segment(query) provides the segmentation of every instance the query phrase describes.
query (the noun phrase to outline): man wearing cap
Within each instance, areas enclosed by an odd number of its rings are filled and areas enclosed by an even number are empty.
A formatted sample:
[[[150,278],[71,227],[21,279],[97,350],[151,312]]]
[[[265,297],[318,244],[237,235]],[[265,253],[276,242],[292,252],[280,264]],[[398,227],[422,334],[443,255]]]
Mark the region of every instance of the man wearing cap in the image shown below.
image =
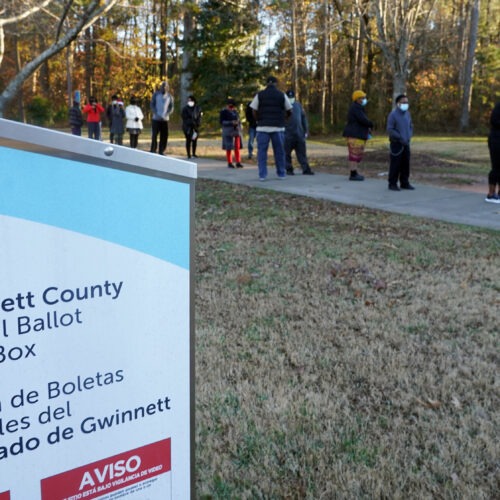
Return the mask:
[[[291,116],[292,106],[286,94],[277,89],[277,79],[272,76],[267,78],[267,84],[266,88],[256,94],[250,105],[257,123],[257,135],[259,180],[264,181],[267,177],[267,160],[269,143],[271,140],[275,161],[277,174],[279,179],[284,179],[286,176],[286,169],[284,143],[285,120]]]
[[[308,122],[304,110],[300,103],[296,101],[294,91],[290,89],[286,93],[292,106],[292,110],[291,117],[286,121],[285,128],[285,150],[286,172],[289,175],[294,175],[294,170],[292,164],[292,152],[294,149],[298,161],[302,169],[303,175],[315,175],[308,163],[306,149],[306,139],[308,135]]]
[[[157,147],[158,145],[158,154],[163,155],[167,147],[169,132],[168,123],[170,115],[173,111],[174,105],[172,96],[169,92],[169,87],[168,82],[165,81],[161,83],[159,90],[155,91],[152,97],[151,103],[152,119],[152,138],[150,151],[156,153]],[[160,136],[159,146],[157,141],[158,133]]]

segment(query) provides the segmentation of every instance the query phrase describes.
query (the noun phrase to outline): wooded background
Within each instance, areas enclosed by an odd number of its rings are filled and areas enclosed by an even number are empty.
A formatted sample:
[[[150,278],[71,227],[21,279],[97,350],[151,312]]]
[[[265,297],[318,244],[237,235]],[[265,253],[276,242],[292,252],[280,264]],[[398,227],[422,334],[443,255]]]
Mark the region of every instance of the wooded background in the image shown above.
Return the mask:
[[[353,90],[360,88],[368,93],[367,113],[382,133],[395,95],[406,91],[409,95],[413,119],[419,132],[449,133],[453,132],[486,133],[491,108],[500,97],[500,0],[106,0],[0,0],[0,116],[47,126],[66,126],[68,109],[74,90],[81,90],[83,103],[93,94],[105,105],[113,93],[119,93],[127,104],[131,95],[138,96],[147,115],[151,94],[162,79],[168,78],[175,97],[174,126],[180,124],[180,112],[188,94],[194,94],[204,111],[204,127],[218,129],[217,114],[231,95],[243,106],[263,84],[268,74],[278,77],[282,89],[293,88],[308,113],[313,133],[323,134],[341,131]]]

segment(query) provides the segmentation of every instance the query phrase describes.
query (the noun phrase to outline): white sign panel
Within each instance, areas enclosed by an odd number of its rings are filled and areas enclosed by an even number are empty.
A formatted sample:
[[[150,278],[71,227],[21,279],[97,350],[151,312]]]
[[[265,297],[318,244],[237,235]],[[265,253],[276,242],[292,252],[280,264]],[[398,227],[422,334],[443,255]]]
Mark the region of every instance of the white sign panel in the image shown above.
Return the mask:
[[[151,154],[115,149],[120,161],[114,163],[101,154],[105,144],[46,131],[32,151],[5,137],[10,123],[0,119],[0,475],[0,500],[143,499],[189,499],[192,494],[192,352],[191,220],[193,180],[174,173],[176,166],[169,163],[170,172],[137,168],[123,157],[153,164],[159,160]],[[39,145],[54,139],[58,143],[71,142],[62,155]],[[96,148],[95,159],[68,153],[68,149]],[[189,164],[179,161],[179,172]]]

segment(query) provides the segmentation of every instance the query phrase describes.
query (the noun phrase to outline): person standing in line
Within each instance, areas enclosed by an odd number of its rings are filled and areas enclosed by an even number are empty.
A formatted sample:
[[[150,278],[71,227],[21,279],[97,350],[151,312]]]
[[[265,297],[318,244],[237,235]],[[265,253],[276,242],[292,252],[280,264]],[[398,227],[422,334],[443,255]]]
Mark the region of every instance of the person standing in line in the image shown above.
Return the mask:
[[[348,149],[348,163],[350,171],[349,181],[364,181],[364,176],[358,173],[358,168],[364,154],[366,142],[371,136],[373,125],[365,113],[364,109],[368,101],[365,93],[361,90],[355,90],[352,95],[352,102],[349,108],[347,118],[347,122],[342,135],[346,138]]]
[[[89,97],[89,103],[86,104],[83,109],[83,113],[87,115],[88,137],[97,140],[101,140],[101,114],[105,111],[103,107],[99,104],[94,96]]]
[[[252,159],[254,147],[254,143],[256,136],[257,131],[256,130],[257,124],[254,117],[252,108],[250,107],[251,102],[249,102],[246,107],[245,114],[246,119],[248,126],[248,159]]]
[[[285,122],[285,150],[286,172],[289,175],[294,175],[294,170],[292,164],[292,152],[294,149],[298,161],[302,169],[303,175],[315,175],[309,166],[307,158],[306,141],[309,131],[307,118],[303,108],[299,102],[295,98],[295,94],[293,90],[288,90],[286,94],[292,106],[292,110],[291,117]]]
[[[388,179],[388,188],[392,191],[400,191],[400,189],[411,190],[416,189],[409,183],[410,171],[410,142],[413,135],[413,126],[409,109],[409,102],[408,98],[405,94],[401,94],[396,97],[396,107],[392,110],[388,116],[387,125],[387,132],[389,136],[390,144],[390,163]]]
[[[75,92],[75,96],[73,101],[73,105],[69,111],[69,124],[71,128],[71,133],[74,135],[81,136],[81,128],[84,122],[80,105],[80,97],[79,92]]]
[[[174,107],[173,97],[169,92],[169,82],[163,81],[158,90],[154,92],[151,100],[152,122],[152,138],[150,151],[156,154],[157,148],[159,154],[163,155],[167,147],[169,132],[168,124],[171,113],[172,114]],[[158,145],[158,134],[160,138]]]
[[[286,175],[286,168],[284,142],[285,123],[291,114],[292,106],[286,94],[277,88],[278,80],[273,76],[268,76],[265,89],[257,93],[251,103],[251,105],[257,125],[257,135],[259,180],[264,181],[267,177],[268,172],[267,167],[268,151],[269,143],[271,140],[278,179],[285,179]]]
[[[143,113],[140,107],[138,106],[136,97],[132,96],[130,100],[130,104],[126,107],[125,111],[126,119],[126,128],[129,134],[130,142],[130,147],[135,149],[138,145],[138,139],[143,127],[142,121],[144,117]]]
[[[185,145],[188,159],[192,157],[197,158],[196,152],[202,113],[201,108],[196,104],[196,100],[194,96],[190,95],[187,100],[187,104],[183,108],[181,112],[182,123],[182,127],[186,140]]]
[[[125,128],[124,125],[125,115],[126,117],[123,102],[116,94],[112,96],[112,102],[108,106],[106,110],[106,115],[107,115],[110,133],[110,143],[115,143],[119,145],[123,145],[123,136]]]
[[[228,98],[226,107],[221,110],[219,118],[222,129],[222,149],[226,151],[227,164],[228,168],[243,168],[241,161],[241,150],[243,142],[241,122],[236,107],[236,101],[232,98]],[[232,161],[233,151],[234,149],[234,158],[236,165]]]
[[[500,101],[495,106],[490,116],[490,130],[488,138],[488,145],[491,162],[491,169],[488,176],[489,191],[485,199],[486,202],[495,203],[500,203]]]

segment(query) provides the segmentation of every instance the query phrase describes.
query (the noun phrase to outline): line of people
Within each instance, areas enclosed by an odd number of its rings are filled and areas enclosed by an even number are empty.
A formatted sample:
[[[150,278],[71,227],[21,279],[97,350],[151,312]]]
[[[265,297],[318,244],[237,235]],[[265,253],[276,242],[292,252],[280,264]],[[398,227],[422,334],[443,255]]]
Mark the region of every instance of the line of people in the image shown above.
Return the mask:
[[[143,129],[143,122],[144,116],[142,111],[138,104],[137,100],[133,95],[130,99],[130,104],[125,108],[122,99],[116,94],[112,96],[111,102],[106,109],[100,104],[94,96],[90,96],[88,103],[81,108],[79,92],[76,92],[74,97],[73,104],[69,111],[69,122],[72,134],[81,136],[84,123],[84,115],[86,115],[86,119],[88,131],[88,137],[95,140],[102,140],[102,116],[105,111],[108,120],[110,136],[109,141],[122,146],[125,129],[129,134],[129,142],[131,148],[137,148],[139,136]]]
[[[306,140],[309,134],[307,117],[293,90],[283,92],[278,89],[278,80],[273,76],[268,76],[265,88],[256,94],[246,107],[245,116],[248,126],[248,160],[253,158],[255,140],[257,144],[258,180],[265,181],[268,175],[268,148],[272,145],[277,177],[283,179],[295,173],[292,163],[293,150],[304,175],[314,175],[307,158]],[[82,113],[86,114],[89,138],[101,140],[101,115],[106,111],[109,126],[111,143],[122,144],[125,130],[130,134],[130,148],[137,148],[139,136],[143,128],[144,115],[135,97],[131,97],[130,103],[126,108],[118,95],[113,95],[110,103],[106,109],[92,96],[82,110],[78,90],[68,116],[72,134],[79,135],[84,122]],[[407,94],[399,94],[395,100],[395,108],[388,114],[386,130],[389,138],[389,156],[388,189],[392,191],[416,189],[410,182],[410,145],[413,134],[413,127]],[[343,133],[347,144],[350,181],[364,181],[364,176],[357,171],[364,156],[367,141],[371,139],[374,125],[365,112],[368,101],[366,93],[360,89],[352,93],[352,99]],[[165,155],[169,134],[169,121],[174,109],[174,100],[169,90],[168,82],[164,81],[153,94],[150,105],[152,116],[151,152]],[[235,99],[229,97],[219,116],[222,133],[222,148],[226,152],[227,168],[243,168],[241,153],[243,146],[243,129]],[[492,168],[488,176],[489,189],[485,201],[500,204],[500,102],[491,113],[488,141]],[[194,96],[190,95],[181,111],[182,127],[185,138],[186,154],[188,158],[196,158],[197,143],[203,114]]]

